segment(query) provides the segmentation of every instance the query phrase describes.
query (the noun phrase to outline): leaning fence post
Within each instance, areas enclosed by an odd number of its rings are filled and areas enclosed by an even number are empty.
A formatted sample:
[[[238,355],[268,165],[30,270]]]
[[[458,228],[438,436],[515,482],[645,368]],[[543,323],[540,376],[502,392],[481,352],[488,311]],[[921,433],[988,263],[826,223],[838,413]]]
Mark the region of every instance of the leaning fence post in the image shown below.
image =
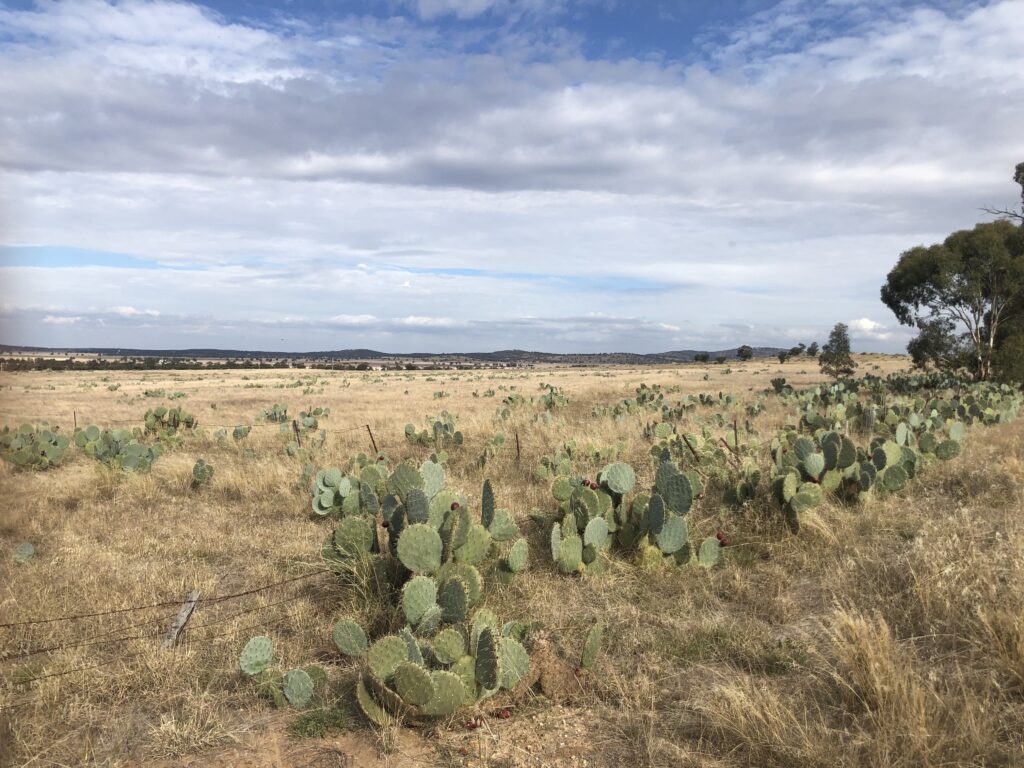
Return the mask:
[[[200,598],[201,594],[199,590],[193,590],[187,597],[178,615],[169,628],[165,636],[161,646],[164,649],[172,648],[175,644],[180,634],[184,629],[192,614]]]

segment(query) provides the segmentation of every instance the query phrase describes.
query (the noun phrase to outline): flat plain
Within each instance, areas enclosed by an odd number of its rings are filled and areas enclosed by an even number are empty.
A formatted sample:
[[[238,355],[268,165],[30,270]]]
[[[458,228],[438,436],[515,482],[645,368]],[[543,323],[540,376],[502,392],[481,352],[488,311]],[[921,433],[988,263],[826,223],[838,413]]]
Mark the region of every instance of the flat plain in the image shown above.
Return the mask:
[[[539,461],[574,440],[573,472],[594,478],[611,453],[636,468],[638,488],[653,485],[655,466],[643,428],[658,417],[645,409],[615,419],[607,412],[643,384],[662,386],[667,402],[698,393],[735,396],[721,412],[725,425],[767,439],[794,415],[769,394],[776,376],[798,389],[824,382],[814,359],[650,368],[550,368],[467,371],[351,372],[304,369],[0,374],[0,424],[47,422],[69,435],[77,425],[139,427],[148,408],[182,406],[198,418],[199,430],[172,444],[145,474],[113,471],[73,448],[59,466],[33,473],[0,461],[0,625],[0,656],[0,765],[91,765],[858,766],[1018,765],[1024,762],[1024,431],[1019,421],[968,430],[960,457],[936,464],[897,494],[851,506],[828,501],[806,514],[795,536],[771,502],[757,499],[732,509],[710,492],[689,512],[692,541],[720,533],[728,540],[718,567],[651,569],[613,556],[602,575],[565,576],[552,563],[547,532],[529,513],[554,514],[551,483],[533,477]],[[559,702],[535,692],[497,710],[480,707],[480,727],[468,728],[465,714],[420,727],[370,726],[352,703],[356,668],[330,641],[338,617],[368,614],[359,594],[322,571],[321,544],[333,523],[310,513],[310,480],[303,468],[343,467],[359,452],[420,463],[436,449],[406,440],[406,423],[422,429],[445,410],[465,437],[449,450],[445,482],[478,507],[485,478],[530,544],[530,567],[486,597],[495,613],[535,622],[566,659],[574,656],[595,619],[607,627],[598,661]],[[328,671],[326,690],[316,709],[274,708],[239,670],[238,653],[251,636],[272,636],[276,663],[283,668],[316,663]],[[257,417],[274,403],[287,404],[290,417],[307,408],[330,408],[322,447],[287,456],[290,432]],[[195,588],[208,597],[239,596],[201,603],[174,650],[161,650],[161,639],[185,595]],[[883,376],[908,366],[902,357],[860,355],[858,372]],[[708,425],[708,411],[682,413],[675,428],[695,432]],[[193,465],[201,457],[215,468],[209,484],[193,483]],[[569,399],[551,410],[538,403],[548,384]],[[18,563],[12,553],[21,541],[35,545],[34,558]],[[505,443],[481,466],[485,442],[499,433]],[[253,425],[247,438],[232,439],[234,425]],[[515,392],[526,398],[518,407],[502,405]],[[766,407],[751,417],[744,408],[760,400]]]

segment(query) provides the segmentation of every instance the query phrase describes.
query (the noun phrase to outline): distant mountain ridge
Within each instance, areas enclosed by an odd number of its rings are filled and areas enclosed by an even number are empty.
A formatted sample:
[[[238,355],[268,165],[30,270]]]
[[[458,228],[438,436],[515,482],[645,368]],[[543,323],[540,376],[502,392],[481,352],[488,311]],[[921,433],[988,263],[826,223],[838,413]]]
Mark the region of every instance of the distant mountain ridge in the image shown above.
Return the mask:
[[[266,351],[199,348],[191,349],[155,349],[96,347],[77,348],[21,346],[0,344],[0,354],[93,355],[129,357],[185,358],[250,360],[257,359],[322,360],[347,361],[398,360],[449,361],[455,360],[500,363],[629,364],[662,364],[693,361],[695,355],[706,352],[712,361],[719,357],[733,359],[737,358],[737,348],[721,350],[679,350],[648,354],[621,352],[595,353],[550,353],[514,349],[489,352],[451,353],[390,353],[367,349],[354,349],[302,352],[276,352]],[[775,357],[784,348],[763,346],[753,348],[754,358]]]

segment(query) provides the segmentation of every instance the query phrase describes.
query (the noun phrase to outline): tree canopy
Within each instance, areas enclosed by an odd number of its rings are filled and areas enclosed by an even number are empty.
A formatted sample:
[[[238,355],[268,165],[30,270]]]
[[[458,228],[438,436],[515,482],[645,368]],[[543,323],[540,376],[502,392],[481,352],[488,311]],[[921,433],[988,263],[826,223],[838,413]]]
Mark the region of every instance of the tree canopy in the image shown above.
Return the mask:
[[[902,324],[919,327],[925,337],[917,340],[918,355],[937,364],[963,358],[955,347],[961,345],[969,351],[971,366],[979,379],[990,378],[997,337],[1003,325],[1016,317],[1021,305],[1019,298],[1024,291],[1024,229],[1005,219],[952,233],[943,243],[912,248],[901,255],[881,291],[881,298]]]
[[[851,354],[849,334],[847,325],[843,323],[837,323],[830,333],[828,342],[823,346],[819,358],[819,366],[824,373],[835,378],[852,375],[856,366]]]

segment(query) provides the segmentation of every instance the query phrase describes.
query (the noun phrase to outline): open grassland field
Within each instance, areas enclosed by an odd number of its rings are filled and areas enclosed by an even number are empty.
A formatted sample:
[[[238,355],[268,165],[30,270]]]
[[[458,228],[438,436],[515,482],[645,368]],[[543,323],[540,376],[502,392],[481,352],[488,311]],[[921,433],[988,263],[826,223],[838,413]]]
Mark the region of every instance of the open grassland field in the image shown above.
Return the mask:
[[[197,427],[161,437],[163,451],[148,472],[107,467],[72,441],[59,464],[37,472],[0,461],[0,625],[0,657],[0,765],[501,766],[1010,766],[1024,763],[1024,421],[968,425],[951,460],[936,459],[919,430],[901,441],[920,445],[918,469],[896,492],[870,492],[853,504],[826,493],[819,503],[787,502],[796,534],[772,491],[772,440],[785,425],[800,425],[798,394],[780,398],[770,381],[781,376],[797,393],[824,382],[813,359],[679,367],[390,373],[301,370],[0,374],[0,424],[48,423],[73,439],[73,412],[79,427],[141,429],[147,409],[182,407],[198,419]],[[479,520],[485,478],[529,545],[529,566],[510,577],[493,561],[508,555],[509,543],[494,544],[479,569],[486,581],[478,607],[530,625],[516,630],[533,659],[526,680],[449,716],[370,724],[356,703],[354,689],[366,662],[340,654],[331,630],[343,618],[355,619],[373,640],[403,627],[403,606],[362,570],[343,578],[326,569],[321,547],[339,520],[312,514],[315,473],[332,466],[358,476],[350,461],[361,451],[373,462],[368,423],[388,474],[410,459],[417,468],[442,446],[448,452],[443,482]],[[631,554],[616,543],[597,553],[597,568],[554,562],[550,535],[561,514],[550,477],[538,477],[537,464],[575,442],[569,480],[592,479],[610,462],[635,468],[635,494],[652,492],[660,465],[651,447],[664,442],[681,469],[698,473],[705,486],[686,515],[693,560],[679,567],[660,534]],[[239,653],[251,637],[271,637],[275,670],[320,666],[327,674],[305,709],[278,700],[239,667]],[[407,423],[422,431],[447,410],[462,444],[423,444],[406,438]],[[160,650],[161,637],[193,588],[204,596],[174,650]],[[906,367],[902,357],[858,356],[859,374],[888,375]],[[330,409],[290,452],[291,423],[306,408]],[[660,385],[664,406],[618,408],[641,384]],[[604,626],[603,641],[590,668],[577,671],[588,632],[597,620]],[[697,564],[701,543],[719,533],[727,540],[712,568]],[[258,417],[275,403],[289,407],[283,426]],[[197,483],[192,468],[200,457],[215,468],[207,483]],[[690,434],[701,458],[692,460],[676,435]],[[685,397],[702,393],[712,400],[674,409]],[[94,613],[102,615],[42,623],[21,622]],[[23,541],[35,546],[32,557],[14,556]],[[247,436],[233,438],[235,425],[253,425]],[[954,428],[937,419],[940,442]]]

